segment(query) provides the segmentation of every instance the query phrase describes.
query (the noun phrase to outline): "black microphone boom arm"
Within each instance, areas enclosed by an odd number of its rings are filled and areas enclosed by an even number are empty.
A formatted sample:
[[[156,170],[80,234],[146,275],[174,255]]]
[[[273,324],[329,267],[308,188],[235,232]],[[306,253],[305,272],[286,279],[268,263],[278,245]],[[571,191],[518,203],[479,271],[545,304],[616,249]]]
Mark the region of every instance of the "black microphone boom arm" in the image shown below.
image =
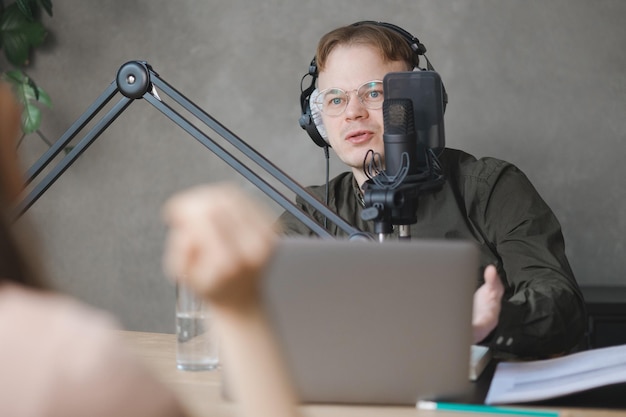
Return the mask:
[[[123,96],[39,183],[34,186],[18,207],[18,216],[28,210],[65,171],[133,101],[140,98],[144,99],[247,179],[286,210],[295,216],[318,235],[324,238],[334,238],[329,232],[295,204],[247,166],[237,159],[170,106],[161,100],[157,91],[161,91],[231,144],[273,177],[312,206],[352,238],[371,238],[352,226],[285,173],[166,82],[144,61],[129,61],[119,68],[116,79],[73,124],[33,165],[26,173],[26,180],[29,185],[42,171],[108,103],[119,91]]]

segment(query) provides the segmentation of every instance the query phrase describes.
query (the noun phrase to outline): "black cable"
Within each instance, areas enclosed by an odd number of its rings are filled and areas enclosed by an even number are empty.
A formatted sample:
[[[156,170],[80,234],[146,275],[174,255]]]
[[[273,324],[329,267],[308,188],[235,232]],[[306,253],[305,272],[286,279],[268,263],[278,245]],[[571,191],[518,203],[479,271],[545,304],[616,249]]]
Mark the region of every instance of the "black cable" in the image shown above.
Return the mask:
[[[326,206],[329,206],[329,173],[330,169],[329,154],[329,146],[324,146],[323,148],[325,156],[326,163],[325,188],[325,202]],[[324,228],[328,230],[328,219],[325,215],[324,220]]]

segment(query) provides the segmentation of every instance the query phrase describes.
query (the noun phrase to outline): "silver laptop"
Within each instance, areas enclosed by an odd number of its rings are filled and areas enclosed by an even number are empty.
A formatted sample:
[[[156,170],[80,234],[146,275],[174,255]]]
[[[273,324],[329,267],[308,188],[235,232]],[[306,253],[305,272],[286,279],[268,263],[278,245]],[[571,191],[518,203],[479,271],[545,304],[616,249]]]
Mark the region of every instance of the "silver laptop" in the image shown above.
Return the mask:
[[[390,241],[383,243],[290,238],[283,240],[266,272],[264,290],[269,316],[284,353],[303,403],[383,404],[403,405],[414,404],[421,399],[453,399],[465,395],[470,388],[469,371],[472,302],[479,271],[478,248],[466,241],[432,240]]]

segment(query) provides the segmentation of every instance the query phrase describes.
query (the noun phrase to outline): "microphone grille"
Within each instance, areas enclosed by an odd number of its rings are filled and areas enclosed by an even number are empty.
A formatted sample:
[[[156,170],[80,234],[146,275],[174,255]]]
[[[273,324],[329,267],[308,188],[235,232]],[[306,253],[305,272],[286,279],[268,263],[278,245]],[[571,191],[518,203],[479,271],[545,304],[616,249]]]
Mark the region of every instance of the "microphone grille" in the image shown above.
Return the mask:
[[[383,103],[384,132],[387,134],[411,134],[415,132],[412,100],[405,98],[399,98],[397,99],[385,99]]]

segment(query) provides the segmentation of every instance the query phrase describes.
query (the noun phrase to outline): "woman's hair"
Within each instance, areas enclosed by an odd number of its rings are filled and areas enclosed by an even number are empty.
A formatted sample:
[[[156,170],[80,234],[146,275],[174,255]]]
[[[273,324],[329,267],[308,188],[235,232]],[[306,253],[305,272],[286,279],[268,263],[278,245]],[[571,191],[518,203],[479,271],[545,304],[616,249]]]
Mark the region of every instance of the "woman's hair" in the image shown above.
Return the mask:
[[[48,288],[40,270],[41,266],[37,259],[35,245],[37,241],[27,219],[15,220],[12,201],[15,197],[7,184],[0,181],[0,284],[7,281],[11,281],[35,288]],[[5,175],[5,179],[19,170],[12,159],[17,157],[16,153],[8,152],[16,143],[17,136],[19,132],[19,123],[13,123],[19,115],[16,111],[17,107],[10,90],[6,85],[0,85],[0,124],[0,149],[4,149],[4,155],[0,159],[0,175]]]
[[[378,50],[385,62],[402,61],[407,62],[407,71],[419,66],[419,57],[411,48],[406,40],[398,33],[390,29],[375,24],[363,23],[365,24],[343,26],[325,34],[319,41],[316,54],[316,62],[318,71],[322,71],[325,67],[328,57],[335,47],[342,45],[365,45],[373,47]]]
[[[36,243],[34,237],[25,220],[21,220],[19,225],[13,222],[6,214],[4,209],[0,219],[0,284],[7,281],[17,283],[39,289],[47,289],[48,286],[40,270],[41,266],[37,259],[33,245]]]

